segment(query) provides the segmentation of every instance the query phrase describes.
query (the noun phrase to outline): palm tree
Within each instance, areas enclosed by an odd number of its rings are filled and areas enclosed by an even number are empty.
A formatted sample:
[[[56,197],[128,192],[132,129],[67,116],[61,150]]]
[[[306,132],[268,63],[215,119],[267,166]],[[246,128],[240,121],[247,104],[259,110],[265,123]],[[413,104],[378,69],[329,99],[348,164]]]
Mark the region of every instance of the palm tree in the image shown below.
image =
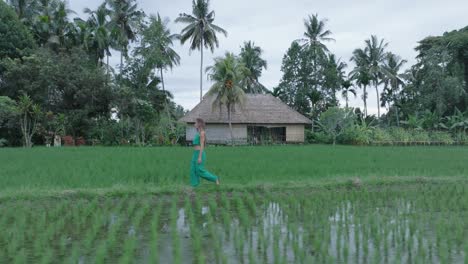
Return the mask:
[[[371,38],[365,41],[366,45],[365,51],[367,51],[369,64],[369,74],[374,84],[376,92],[377,98],[378,119],[380,116],[380,102],[379,91],[378,86],[382,77],[382,66],[385,59],[386,54],[385,50],[388,45],[389,44],[384,42],[385,40],[383,39],[379,41],[376,35],[371,35]]]
[[[352,59],[350,60],[355,62],[356,66],[351,72],[351,77],[362,90],[363,88],[363,93],[362,97],[364,104],[364,115],[367,116],[367,98],[368,94],[367,91],[367,87],[370,83],[369,68],[369,59],[364,49],[354,49]]]
[[[206,70],[210,80],[214,81],[214,83],[208,92],[208,94],[214,96],[213,107],[220,106],[220,112],[223,105],[227,108],[228,120],[231,136],[232,144],[234,144],[234,138],[232,128],[231,114],[236,104],[243,105],[245,100],[245,94],[240,84],[245,74],[248,70],[242,62],[236,56],[231,53],[226,53],[224,57],[215,58],[213,66],[208,66]]]
[[[255,46],[255,42],[249,41],[244,43],[245,46],[241,47],[240,58],[249,71],[249,74],[245,78],[242,86],[246,93],[261,93],[267,91],[264,85],[261,84],[258,79],[260,78],[263,69],[267,69],[267,64],[266,60],[262,59],[261,56],[263,52],[259,46]]]
[[[30,25],[30,24],[34,18],[38,13],[38,4],[36,0],[7,0],[7,1],[15,10],[15,11],[21,21],[26,22]]]
[[[336,58],[334,54],[329,54],[328,56],[326,65],[324,71],[324,81],[323,85],[329,92],[331,96],[331,100],[333,105],[337,105],[338,101],[336,98],[336,93],[342,88],[342,84],[345,78],[345,69],[347,66],[347,64]]]
[[[194,50],[198,49],[201,51],[200,74],[200,101],[202,100],[203,88],[202,89],[203,67],[203,48],[209,48],[213,52],[215,47],[219,46],[218,39],[216,33],[221,33],[226,36],[228,36],[226,30],[214,24],[215,15],[215,11],[209,11],[209,0],[192,0],[192,15],[184,13],[180,14],[178,18],[174,21],[186,24],[188,25],[182,29],[181,36],[181,43],[183,44],[190,39],[190,50]]]
[[[120,72],[123,68],[123,57],[128,57],[128,46],[130,42],[136,40],[136,32],[140,25],[143,16],[143,12],[137,9],[138,8],[136,0],[106,0],[106,3],[109,7],[111,14],[111,26],[112,30],[111,32],[113,40],[114,40],[113,47],[121,52],[120,65]]]
[[[383,77],[382,81],[384,84],[384,93],[383,97],[389,99],[385,101],[393,101],[395,110],[397,126],[399,126],[399,119],[398,106],[396,105],[398,100],[397,95],[398,97],[399,88],[405,84],[404,79],[404,73],[401,73],[402,67],[407,61],[402,59],[397,55],[390,52],[386,54],[386,58],[382,67]]]
[[[332,32],[326,29],[326,25],[327,19],[320,20],[318,17],[318,13],[314,15],[309,15],[307,19],[304,20],[304,25],[306,29],[304,33],[304,38],[298,41],[304,42],[303,48],[311,50],[313,58],[313,68],[314,72],[313,76],[314,88],[317,89],[318,81],[318,71],[319,59],[323,58],[328,51],[328,47],[323,43],[333,41],[335,40],[331,38]]]
[[[346,103],[346,108],[348,108],[349,96],[350,92],[355,98],[357,94],[355,89],[354,88],[351,78],[344,79],[341,85],[342,87],[342,97],[345,99]]]
[[[169,21],[167,20],[163,21],[159,14],[150,16],[150,21],[149,26],[144,29],[142,33],[143,37],[141,43],[141,48],[137,48],[137,54],[143,55],[147,60],[151,68],[156,68],[159,70],[163,91],[165,91],[165,86],[164,82],[163,71],[169,68],[170,69],[180,64],[180,57],[172,47],[173,45],[173,41],[180,37],[176,34],[171,34],[171,33],[167,25]]]
[[[56,37],[60,46],[63,47],[67,46],[67,42],[70,30],[72,32],[73,25],[68,18],[70,14],[77,14],[69,8],[67,2],[59,1],[56,9],[53,14],[53,33]]]
[[[97,60],[102,62],[105,56],[107,57],[107,75],[109,75],[109,56],[111,55],[110,50],[111,40],[110,30],[110,26],[108,18],[110,15],[110,11],[106,8],[105,4],[100,5],[97,10],[93,11],[87,8],[84,9],[84,12],[90,15],[87,22],[87,38],[92,42],[92,48],[94,48],[97,54],[96,55]],[[86,49],[90,49],[88,43],[88,39],[84,43]]]
[[[37,15],[33,21],[33,31],[40,44],[44,45],[47,44],[51,44],[63,46],[65,43],[65,36],[68,30],[70,30],[72,26],[68,20],[68,16],[74,12],[68,8],[66,3],[58,0],[39,0],[37,3]]]

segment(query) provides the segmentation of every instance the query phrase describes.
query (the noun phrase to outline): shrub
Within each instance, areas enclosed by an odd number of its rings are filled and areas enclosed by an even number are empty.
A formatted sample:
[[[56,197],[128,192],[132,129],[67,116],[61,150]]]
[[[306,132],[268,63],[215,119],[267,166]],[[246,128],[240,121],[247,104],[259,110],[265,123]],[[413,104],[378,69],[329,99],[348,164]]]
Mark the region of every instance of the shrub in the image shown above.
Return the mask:
[[[468,144],[468,134],[465,132],[459,132],[455,134],[453,138],[454,138],[455,142],[459,143],[457,144],[462,144],[464,145]]]
[[[336,107],[331,107],[321,115],[320,119],[318,123],[322,130],[328,134],[331,138],[334,145],[337,138],[343,134],[345,130],[354,125],[356,118],[355,114],[351,111],[347,109],[343,109]]]
[[[306,133],[306,142],[310,144],[331,144],[332,142],[332,137],[329,135],[323,132],[313,132],[309,130],[307,130]]]
[[[74,146],[75,144],[74,140],[72,136],[65,136],[62,138],[62,142],[64,142],[64,146]]]
[[[411,134],[412,135],[412,139],[411,141],[420,143],[425,144],[429,144],[431,141],[431,139],[428,132],[423,130],[413,130]]]
[[[437,131],[435,131],[430,134],[431,141],[434,143],[447,144],[449,145],[454,143],[454,141],[450,134],[447,132]]]
[[[5,139],[4,138],[0,138],[0,147],[4,147],[8,145],[8,141]]]
[[[386,143],[391,144],[393,143],[393,139],[391,135],[390,135],[388,131],[380,128],[375,128],[372,132],[372,141],[378,143]]]
[[[362,145],[366,145],[370,144],[371,140],[371,131],[358,125],[354,125],[345,129],[342,134],[338,137],[338,142],[343,144]]]
[[[84,138],[82,137],[78,137],[77,139],[76,137],[75,144],[77,146],[81,146],[86,144],[86,142]]]
[[[405,144],[410,142],[412,139],[412,135],[406,130],[402,128],[391,128],[389,131],[390,134],[394,143],[401,143]]]

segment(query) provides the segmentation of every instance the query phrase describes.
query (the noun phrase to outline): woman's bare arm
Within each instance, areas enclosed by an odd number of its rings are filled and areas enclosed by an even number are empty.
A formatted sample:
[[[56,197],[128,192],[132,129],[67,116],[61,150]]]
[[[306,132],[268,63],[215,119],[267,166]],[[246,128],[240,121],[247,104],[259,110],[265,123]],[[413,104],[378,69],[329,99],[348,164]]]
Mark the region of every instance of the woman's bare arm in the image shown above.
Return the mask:
[[[200,134],[200,150],[198,160],[199,165],[202,161],[202,154],[204,149],[205,143],[205,131],[201,131]]]

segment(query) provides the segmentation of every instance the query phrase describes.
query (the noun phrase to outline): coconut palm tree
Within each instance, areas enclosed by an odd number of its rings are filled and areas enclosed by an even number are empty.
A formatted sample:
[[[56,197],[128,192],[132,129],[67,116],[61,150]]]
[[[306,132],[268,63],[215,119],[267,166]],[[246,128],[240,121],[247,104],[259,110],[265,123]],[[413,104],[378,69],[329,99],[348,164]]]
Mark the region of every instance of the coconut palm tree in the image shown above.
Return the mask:
[[[149,19],[149,26],[144,29],[142,33],[141,47],[137,49],[137,54],[143,55],[147,60],[150,65],[148,66],[159,70],[163,91],[165,91],[165,87],[163,74],[164,70],[171,69],[175,66],[180,64],[180,57],[172,47],[174,41],[180,37],[176,34],[171,34],[171,33],[167,25],[169,21],[167,20],[162,20],[159,14],[157,15],[151,15]]]
[[[347,64],[336,58],[335,54],[329,54],[327,57],[327,61],[324,70],[324,79],[323,86],[329,93],[331,97],[331,105],[337,105],[338,101],[336,97],[336,93],[342,88],[342,84],[345,78],[345,69],[347,66]]]
[[[317,89],[319,77],[318,76],[318,68],[320,60],[324,58],[327,52],[329,51],[327,47],[324,43],[325,42],[335,41],[331,36],[332,32],[326,28],[327,19],[322,19],[321,21],[318,17],[318,13],[314,15],[309,15],[307,19],[304,20],[304,25],[306,29],[304,33],[304,38],[299,40],[299,41],[304,43],[302,47],[308,49],[312,52],[313,68],[313,81],[314,89]]]
[[[241,86],[241,82],[248,70],[242,62],[236,56],[231,53],[226,53],[224,57],[215,58],[213,66],[207,67],[206,71],[210,80],[212,80],[214,83],[208,92],[209,95],[214,96],[213,107],[217,106],[221,109],[225,105],[228,116],[228,120],[231,136],[232,144],[234,144],[234,138],[232,128],[231,114],[236,105],[243,106],[245,99],[245,94]]]
[[[213,52],[215,47],[219,46],[218,38],[216,34],[221,33],[227,37],[227,31],[213,23],[215,18],[215,12],[209,10],[209,0],[192,0],[192,14],[181,13],[175,21],[176,22],[187,24],[185,28],[182,29],[180,38],[182,45],[190,39],[190,50],[200,50],[201,54],[200,69],[200,101],[202,100],[203,90],[203,52],[204,48],[209,48]]]
[[[95,49],[96,53],[96,57],[98,61],[102,61],[107,56],[107,73],[109,70],[109,65],[110,47],[112,39],[111,36],[110,24],[108,19],[110,15],[110,11],[106,8],[105,4],[100,5],[97,10],[91,10],[87,8],[84,9],[84,12],[89,15],[87,22],[87,39],[84,43],[85,48],[89,50],[91,48]],[[90,48],[88,42],[91,42],[91,46]]]
[[[110,11],[111,21],[111,33],[113,41],[113,48],[121,52],[120,63],[120,72],[123,68],[123,58],[128,56],[128,44],[136,39],[136,31],[140,26],[142,17],[144,16],[143,12],[139,10],[137,5],[136,0],[106,0],[106,3]]]
[[[267,61],[261,58],[263,51],[259,46],[255,46],[255,42],[249,41],[244,43],[245,46],[241,47],[240,58],[242,62],[249,70],[249,75],[244,78],[242,86],[246,93],[262,93],[267,91],[264,85],[262,85],[259,81],[263,69],[267,69]]]
[[[65,46],[66,38],[69,37],[69,32],[73,32],[73,25],[68,18],[70,14],[74,14],[75,12],[68,8],[68,4],[59,0],[39,0],[37,3],[37,16],[33,20],[33,32],[39,43],[43,45],[49,45],[62,47]]]
[[[30,26],[32,21],[37,14],[38,16],[38,2],[35,0],[8,0],[7,2],[14,8],[20,20],[21,20]]]
[[[378,118],[380,118],[380,103],[379,90],[378,86],[380,83],[383,75],[382,70],[383,63],[385,59],[386,55],[386,51],[385,50],[388,45],[384,39],[378,40],[377,36],[373,35],[372,34],[371,38],[365,41],[366,45],[365,51],[367,52],[369,64],[368,72],[369,70],[369,75],[374,84],[376,92],[377,100]]]
[[[404,86],[404,73],[401,72],[402,68],[407,61],[402,59],[397,55],[390,52],[386,54],[386,57],[382,69],[383,75],[382,82],[384,85],[384,91],[382,97],[386,99],[382,103],[384,104],[388,102],[389,104],[391,100],[394,104],[397,126],[399,126],[399,119],[398,106],[396,105],[398,101],[398,95],[400,87]]]
[[[348,108],[349,97],[349,93],[350,94],[354,95],[355,98],[357,94],[352,82],[352,80],[349,76],[347,79],[343,80],[342,85],[341,83],[342,89],[342,97],[345,99],[346,103],[346,108]]]
[[[365,50],[358,48],[353,51],[353,55],[350,61],[354,61],[356,65],[354,69],[350,73],[352,78],[356,83],[363,91],[362,97],[364,104],[364,115],[367,116],[367,97],[368,95],[367,91],[367,87],[370,83],[369,68],[369,59],[367,55]]]

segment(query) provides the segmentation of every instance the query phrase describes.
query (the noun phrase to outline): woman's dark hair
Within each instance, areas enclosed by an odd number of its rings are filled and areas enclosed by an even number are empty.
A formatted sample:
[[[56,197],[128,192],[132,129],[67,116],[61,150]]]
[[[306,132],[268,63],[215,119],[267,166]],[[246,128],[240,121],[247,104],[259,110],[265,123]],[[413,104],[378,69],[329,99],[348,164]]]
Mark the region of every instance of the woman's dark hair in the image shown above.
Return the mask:
[[[197,117],[196,122],[201,129],[205,130],[205,121],[203,119],[199,118],[198,119]]]

